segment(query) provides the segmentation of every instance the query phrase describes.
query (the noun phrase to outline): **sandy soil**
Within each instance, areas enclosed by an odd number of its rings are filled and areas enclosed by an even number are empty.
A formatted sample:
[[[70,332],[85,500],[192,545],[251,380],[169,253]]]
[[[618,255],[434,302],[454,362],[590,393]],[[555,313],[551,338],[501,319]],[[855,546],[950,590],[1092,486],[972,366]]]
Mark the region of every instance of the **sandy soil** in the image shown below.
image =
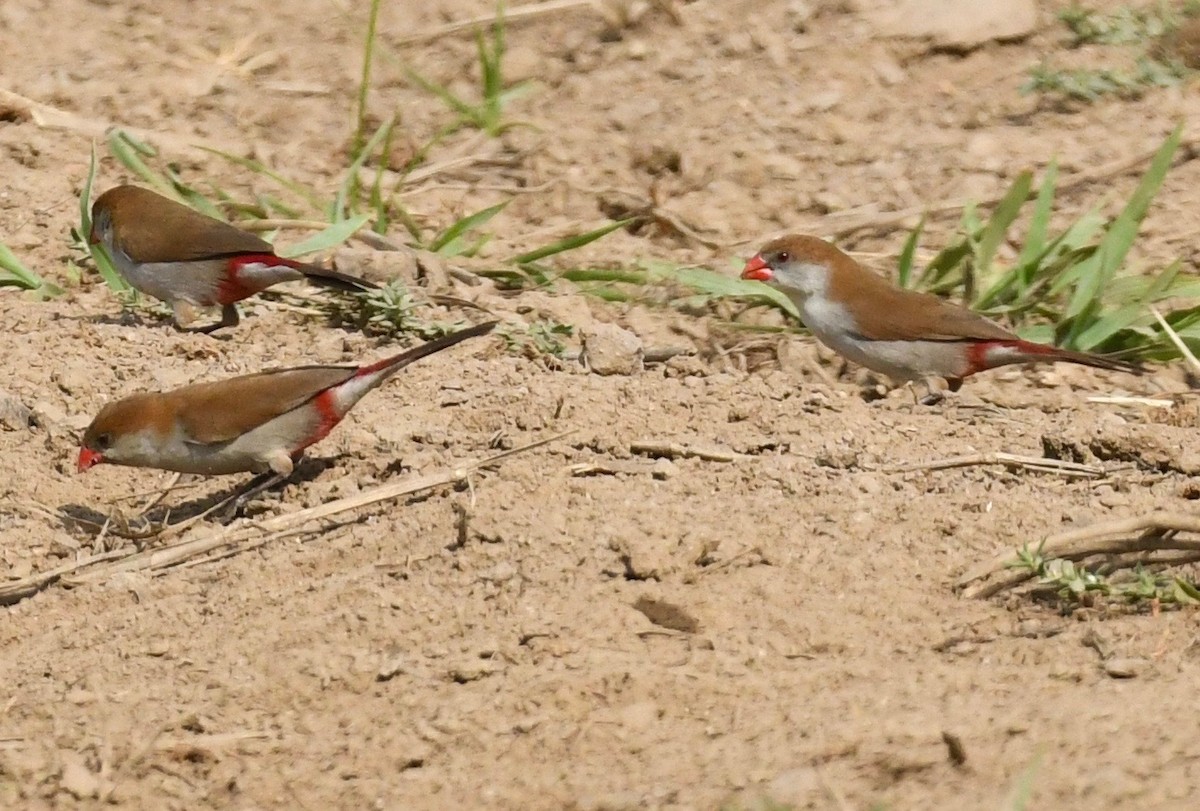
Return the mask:
[[[457,295],[576,323],[623,322],[653,345],[686,345],[698,354],[616,378],[515,356],[492,338],[437,356],[366,399],[279,497],[256,503],[256,521],[570,431],[574,434],[473,475],[468,486],[445,486],[206,564],[49,589],[4,609],[0,651],[0,804],[5,807],[288,808],[757,808],[770,801],[801,808],[998,809],[1032,768],[1033,808],[1181,808],[1200,783],[1195,731],[1200,629],[1194,612],[1059,611],[1026,599],[964,600],[952,588],[963,569],[1047,533],[1159,509],[1189,509],[1200,481],[1177,454],[1195,449],[1195,430],[1160,412],[1088,401],[1093,394],[1161,394],[1185,387],[1175,368],[1140,379],[1072,368],[1010,370],[975,379],[947,406],[914,409],[902,392],[876,399],[872,380],[799,337],[755,362],[731,343],[717,354],[702,318],[545,295],[514,299],[455,283]],[[731,268],[764,238],[786,229],[833,233],[845,215],[998,194],[1017,172],[1059,156],[1065,175],[1103,165],[1157,145],[1177,122],[1200,115],[1194,86],[1070,111],[1045,108],[1017,92],[1027,67],[1060,46],[1051,2],[1034,37],[957,56],[878,36],[866,3],[703,0],[652,8],[620,31],[587,9],[542,16],[510,30],[509,76],[538,79],[538,91],[513,104],[512,116],[534,124],[488,142],[463,132],[436,150],[432,161],[483,151],[492,159],[440,174],[406,199],[430,227],[522,192],[492,225],[491,261],[606,221],[604,202],[622,194],[654,199],[710,243],[662,232],[618,233],[580,252],[579,261],[613,262],[645,257]],[[201,3],[7,0],[0,6],[4,88],[94,122],[117,122],[154,133],[190,180],[209,179],[245,199],[277,188],[187,144],[201,140],[242,151],[329,195],[342,175],[359,68],[366,4],[325,0]],[[125,393],[283,365],[380,357],[387,345],[269,301],[247,305],[242,326],[219,338],[180,334],[151,318],[121,323],[118,303],[92,277],[51,303],[0,295],[0,370],[7,401],[33,409],[33,427],[10,419],[0,438],[2,570],[10,580],[134,543],[59,521],[57,512],[101,519],[165,483],[155,472],[100,467],[82,478],[72,470],[78,433],[103,402]],[[0,238],[45,275],[67,285],[68,234],[86,173],[90,135],[0,116]],[[492,8],[486,0],[386,4],[372,113],[401,112],[410,141],[420,145],[448,121],[442,103],[404,82],[403,64],[469,91],[475,44],[464,34],[404,46],[403,37]],[[1103,433],[1126,445],[1135,461],[1094,482],[991,466],[891,474],[898,465],[992,450],[1041,456],[1044,445]],[[1149,268],[1194,255],[1200,164],[1183,161],[1166,180],[1133,260]],[[1061,221],[1132,189],[1137,169],[1065,193]],[[729,460],[650,458],[631,449],[643,439],[726,449]],[[888,264],[904,234],[889,228],[858,231],[842,243]],[[167,497],[185,515],[239,483],[223,478]],[[682,171],[652,176],[646,158],[656,146],[678,149]],[[1136,679],[1107,676],[1099,652],[1145,661]],[[927,246],[951,234],[954,216],[932,220]],[[106,157],[99,188],[129,179]],[[1148,434],[1166,452],[1163,464],[1140,457]],[[967,760],[953,763],[945,736],[959,739]],[[474,309],[448,309],[447,318],[480,318]]]

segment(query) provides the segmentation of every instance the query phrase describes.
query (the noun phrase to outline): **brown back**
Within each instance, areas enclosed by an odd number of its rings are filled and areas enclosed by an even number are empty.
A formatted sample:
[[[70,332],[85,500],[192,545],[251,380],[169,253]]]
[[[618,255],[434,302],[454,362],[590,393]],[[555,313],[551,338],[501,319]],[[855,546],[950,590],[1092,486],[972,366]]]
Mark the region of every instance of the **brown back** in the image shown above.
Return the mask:
[[[124,184],[107,191],[94,202],[93,218],[99,210],[108,209],[114,223],[121,223],[114,236],[118,247],[137,262],[169,262],[198,260],[249,253],[273,253],[273,246],[258,237],[221,221],[202,214],[183,204],[144,188]]]
[[[159,395],[170,403],[188,437],[194,442],[215,443],[229,441],[307,403],[324,390],[348,380],[357,370],[353,367],[327,366],[311,366],[265,372],[219,381],[191,385]]]

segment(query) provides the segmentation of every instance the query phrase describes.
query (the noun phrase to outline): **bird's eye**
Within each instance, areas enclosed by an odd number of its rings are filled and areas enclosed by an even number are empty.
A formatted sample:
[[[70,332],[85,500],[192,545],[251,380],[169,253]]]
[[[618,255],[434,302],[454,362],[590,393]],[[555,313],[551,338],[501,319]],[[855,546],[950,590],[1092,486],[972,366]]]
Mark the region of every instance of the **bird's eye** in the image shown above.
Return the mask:
[[[789,252],[785,251],[782,251],[777,254],[777,262],[783,264],[789,262],[791,258]]]
[[[112,444],[112,435],[106,432],[96,437],[95,442],[96,448],[101,451],[109,449]]]

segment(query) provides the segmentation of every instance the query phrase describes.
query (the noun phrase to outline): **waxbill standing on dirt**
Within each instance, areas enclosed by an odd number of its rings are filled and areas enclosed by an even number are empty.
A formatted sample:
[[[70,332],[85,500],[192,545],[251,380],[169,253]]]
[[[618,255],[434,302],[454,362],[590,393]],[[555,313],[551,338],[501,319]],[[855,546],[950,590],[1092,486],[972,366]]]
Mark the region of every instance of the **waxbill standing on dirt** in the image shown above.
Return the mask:
[[[138,393],[105,405],[84,433],[77,464],[79,473],[101,463],[157,468],[177,472],[212,475],[245,472],[274,472],[279,479],[289,476],[305,448],[325,437],[363,396],[412,362],[494,329],[495,321],[461,330],[363,367],[307,366],[267,371],[215,382],[195,384],[160,393]]]
[[[853,362],[897,380],[917,381],[938,375],[946,380],[950,391],[958,391],[964,378],[977,372],[1009,364],[1063,361],[1111,370],[1141,373],[1138,365],[1101,355],[1069,350],[1025,341],[987,318],[931,294],[898,289],[883,278],[868,271],[836,247],[814,236],[788,235],[769,242],[745,265],[741,278],[766,282],[784,292],[798,307],[803,322],[818,340]],[[939,399],[932,393],[926,403]]]
[[[238,324],[239,314],[235,303],[278,283],[305,279],[314,284],[350,292],[378,288],[375,283],[309,264],[276,256],[272,245],[258,237],[150,190],[130,185],[120,185],[105,192],[93,203],[90,243],[103,244],[116,268],[133,288],[168,303],[174,308],[176,325],[181,327],[181,304],[202,307],[222,306],[221,322],[191,331],[206,332]]]

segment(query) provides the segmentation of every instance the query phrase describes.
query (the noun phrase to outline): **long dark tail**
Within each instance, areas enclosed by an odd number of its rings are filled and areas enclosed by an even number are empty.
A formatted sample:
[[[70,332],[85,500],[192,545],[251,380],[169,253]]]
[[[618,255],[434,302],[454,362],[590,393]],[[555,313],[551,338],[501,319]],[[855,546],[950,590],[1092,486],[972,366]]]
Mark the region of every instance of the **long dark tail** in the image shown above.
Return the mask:
[[[450,347],[467,339],[489,333],[498,324],[497,320],[473,326],[438,338],[367,366],[363,367],[356,372],[355,377],[366,377],[383,371],[385,378],[416,361]],[[378,385],[377,382],[370,385]]]
[[[1118,371],[1142,375],[1148,370],[1140,364],[1109,355],[1084,352],[1022,341],[1006,345],[1015,354],[1011,360],[1006,359],[1005,363],[1015,363],[1031,361],[1063,361],[1114,371]]]
[[[297,262],[291,265],[303,274],[309,281],[316,285],[344,292],[359,292],[370,290],[379,289],[380,285],[368,280],[335,271],[311,264]]]

